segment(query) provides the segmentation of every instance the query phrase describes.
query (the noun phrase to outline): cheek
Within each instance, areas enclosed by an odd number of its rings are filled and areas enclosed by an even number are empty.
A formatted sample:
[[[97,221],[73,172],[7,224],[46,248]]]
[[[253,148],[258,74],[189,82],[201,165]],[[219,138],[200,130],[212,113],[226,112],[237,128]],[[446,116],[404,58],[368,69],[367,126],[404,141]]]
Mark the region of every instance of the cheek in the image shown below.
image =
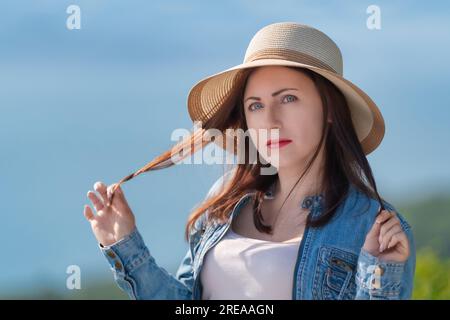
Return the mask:
[[[288,121],[289,133],[293,138],[293,139],[298,146],[303,149],[309,149],[315,147],[320,140],[322,132],[322,116],[321,112],[298,112],[297,114],[293,114],[289,117]],[[316,111],[315,109],[312,110]]]

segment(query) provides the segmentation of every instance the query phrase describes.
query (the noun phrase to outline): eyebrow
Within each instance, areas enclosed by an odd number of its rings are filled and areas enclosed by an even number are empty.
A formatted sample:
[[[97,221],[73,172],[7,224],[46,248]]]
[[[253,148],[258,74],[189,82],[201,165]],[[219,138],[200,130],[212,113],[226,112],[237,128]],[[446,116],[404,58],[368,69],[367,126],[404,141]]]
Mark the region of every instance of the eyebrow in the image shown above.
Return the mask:
[[[279,90],[273,93],[272,92],[272,97],[274,97],[283,92],[289,90],[297,90],[298,92],[298,89],[294,88],[286,88]],[[251,99],[260,101],[261,99],[258,97],[254,97],[252,96],[247,98],[244,100],[244,104],[247,100]]]

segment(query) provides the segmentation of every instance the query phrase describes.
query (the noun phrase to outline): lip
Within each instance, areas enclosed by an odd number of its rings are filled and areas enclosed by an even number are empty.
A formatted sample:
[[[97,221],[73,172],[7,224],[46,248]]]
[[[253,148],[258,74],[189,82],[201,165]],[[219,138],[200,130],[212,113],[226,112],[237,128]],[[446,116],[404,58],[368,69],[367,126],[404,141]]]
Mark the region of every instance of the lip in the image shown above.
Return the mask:
[[[272,149],[273,148],[280,148],[285,146],[292,142],[292,140],[288,139],[280,139],[278,140],[270,140],[267,142],[267,146]]]

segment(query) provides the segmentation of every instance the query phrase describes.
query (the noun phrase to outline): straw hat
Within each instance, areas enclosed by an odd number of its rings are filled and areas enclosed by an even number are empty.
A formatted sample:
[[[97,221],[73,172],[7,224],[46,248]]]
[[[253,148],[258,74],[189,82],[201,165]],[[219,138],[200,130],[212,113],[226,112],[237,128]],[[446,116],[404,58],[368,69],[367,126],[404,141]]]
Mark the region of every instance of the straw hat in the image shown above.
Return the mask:
[[[331,81],[344,95],[350,108],[352,120],[359,140],[366,155],[376,149],[383,139],[385,129],[383,117],[376,105],[366,93],[351,82],[343,77],[343,62],[340,50],[333,40],[321,31],[309,26],[292,22],[282,22],[268,25],[259,30],[252,38],[247,48],[243,63],[202,79],[191,88],[188,97],[188,110],[192,121],[199,121],[203,123],[209,119],[221,108],[233,106],[236,100],[239,87],[244,83],[244,73],[246,69],[263,66],[290,66],[307,68],[321,75]]]

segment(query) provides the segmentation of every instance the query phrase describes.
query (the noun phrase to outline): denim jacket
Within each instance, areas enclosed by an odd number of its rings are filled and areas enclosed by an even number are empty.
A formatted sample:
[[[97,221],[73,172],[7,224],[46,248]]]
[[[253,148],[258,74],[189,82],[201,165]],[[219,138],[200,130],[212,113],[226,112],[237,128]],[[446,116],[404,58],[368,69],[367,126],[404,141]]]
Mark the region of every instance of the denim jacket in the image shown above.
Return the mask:
[[[375,221],[379,206],[378,202],[366,196],[351,185],[345,201],[340,206],[333,217],[326,226],[319,228],[306,227],[300,244],[294,271],[292,290],[292,300],[329,299],[333,300],[382,299],[390,300],[401,299],[411,299],[416,260],[415,244],[411,227],[390,203],[384,202],[386,208],[391,211],[395,211],[410,242],[410,254],[406,262],[383,261],[362,249],[367,234]],[[205,254],[220,241],[230,226],[233,218],[240,212],[240,208],[251,198],[252,192],[243,195],[230,214],[227,223],[207,222],[208,210],[197,220],[189,237],[189,247],[174,276],[158,265],[145,244],[139,231],[136,227],[132,233],[109,246],[98,245],[108,262],[113,273],[115,282],[132,299],[141,299],[202,300],[202,284],[199,276],[201,271]],[[323,195],[313,195],[305,198],[301,204],[303,208],[307,208],[313,217],[320,215],[323,203]],[[217,192],[224,182],[225,173],[210,189],[207,197]]]

